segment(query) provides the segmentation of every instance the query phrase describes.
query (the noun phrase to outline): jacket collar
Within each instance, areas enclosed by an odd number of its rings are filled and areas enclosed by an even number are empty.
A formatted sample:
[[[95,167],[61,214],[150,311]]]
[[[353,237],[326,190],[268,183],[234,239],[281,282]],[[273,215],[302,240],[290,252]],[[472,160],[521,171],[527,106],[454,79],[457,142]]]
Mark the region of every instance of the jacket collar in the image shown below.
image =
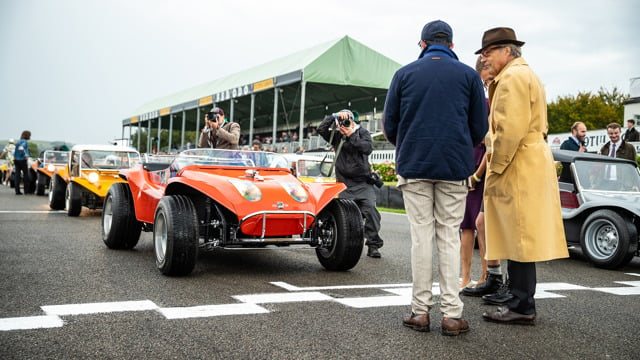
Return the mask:
[[[458,60],[457,55],[450,49],[444,45],[438,44],[431,44],[424,48],[420,54],[418,58],[419,59],[426,56],[440,56],[444,55]]]
[[[505,66],[495,78],[494,77],[493,83],[497,83],[508,69],[513,66],[528,66],[528,63],[521,57],[514,59],[505,65]]]

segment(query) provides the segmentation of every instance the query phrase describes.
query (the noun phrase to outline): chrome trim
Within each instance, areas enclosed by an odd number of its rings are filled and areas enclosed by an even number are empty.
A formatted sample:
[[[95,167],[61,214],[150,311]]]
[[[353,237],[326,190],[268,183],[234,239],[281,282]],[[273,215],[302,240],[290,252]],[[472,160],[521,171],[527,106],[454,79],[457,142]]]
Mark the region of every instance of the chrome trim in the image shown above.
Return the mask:
[[[240,220],[239,226],[243,226],[241,225],[250,218],[258,216],[262,216],[262,227],[261,234],[259,239],[238,239],[244,242],[259,242],[263,242],[266,230],[266,222],[267,220],[266,215],[271,214],[279,215],[284,214],[303,214],[303,234],[307,229],[307,215],[311,216],[315,221],[316,217],[312,212],[306,211],[259,211],[247,215]],[[284,238],[279,241],[283,241],[285,239],[293,239],[291,238]],[[249,240],[253,240],[255,241],[247,241]],[[270,240],[274,238],[270,238]]]

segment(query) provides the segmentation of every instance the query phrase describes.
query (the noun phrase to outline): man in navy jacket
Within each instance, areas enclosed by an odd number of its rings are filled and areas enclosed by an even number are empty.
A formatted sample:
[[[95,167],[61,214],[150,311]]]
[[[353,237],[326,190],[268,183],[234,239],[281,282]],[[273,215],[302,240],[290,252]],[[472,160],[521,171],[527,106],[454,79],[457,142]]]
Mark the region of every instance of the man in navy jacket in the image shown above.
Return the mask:
[[[463,217],[467,190],[466,180],[475,170],[473,148],[482,141],[488,129],[486,102],[482,82],[476,70],[460,62],[453,51],[452,30],[448,23],[438,20],[426,24],[423,29],[420,43],[421,53],[417,60],[399,69],[394,76],[388,91],[383,116],[383,128],[387,140],[396,146],[396,169],[398,176],[398,186],[402,191],[407,214],[411,225],[413,290],[411,307],[413,311],[402,320],[404,325],[418,331],[430,331],[429,311],[433,306],[432,284],[433,280],[432,258],[433,240],[437,242],[441,298],[440,309],[443,314],[441,330],[444,335],[457,335],[469,330],[468,323],[462,319],[463,304],[459,296],[460,244],[458,229]]]

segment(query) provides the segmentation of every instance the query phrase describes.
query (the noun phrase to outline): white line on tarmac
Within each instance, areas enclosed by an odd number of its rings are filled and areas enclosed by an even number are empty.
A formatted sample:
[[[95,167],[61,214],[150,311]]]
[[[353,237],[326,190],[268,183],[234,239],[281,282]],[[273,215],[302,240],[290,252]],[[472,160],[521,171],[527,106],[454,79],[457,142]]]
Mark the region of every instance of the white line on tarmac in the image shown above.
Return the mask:
[[[150,300],[143,300],[141,301],[106,302],[98,303],[72,304],[64,305],[59,305],[41,306],[41,308],[46,314],[53,315],[73,315],[90,314],[116,312],[154,310],[158,309],[158,306]]]
[[[333,297],[319,292],[299,292],[295,293],[270,293],[264,294],[242,295],[231,296],[244,303],[260,304],[271,303],[299,302],[312,301],[328,301],[333,300]]]
[[[348,289],[363,289],[370,288],[405,287],[410,287],[413,285],[411,283],[397,284],[381,284],[359,285],[349,285],[327,286],[300,287],[283,282],[270,282],[271,284],[285,289],[289,291],[308,291],[325,290]],[[438,283],[433,283],[435,287]]]
[[[63,210],[59,210],[41,211],[31,210],[27,211],[11,210],[0,210],[0,214],[66,214],[67,212]]]
[[[46,316],[17,317],[13,318],[8,318],[0,319],[0,331],[22,330],[46,328],[63,327],[63,321],[60,317],[56,316],[44,315]]]
[[[208,317],[230,315],[245,315],[252,314],[269,313],[268,310],[255,304],[250,304],[242,303],[240,304],[206,305],[202,306],[165,308],[159,308],[158,311],[168,319],[180,319],[191,318]]]

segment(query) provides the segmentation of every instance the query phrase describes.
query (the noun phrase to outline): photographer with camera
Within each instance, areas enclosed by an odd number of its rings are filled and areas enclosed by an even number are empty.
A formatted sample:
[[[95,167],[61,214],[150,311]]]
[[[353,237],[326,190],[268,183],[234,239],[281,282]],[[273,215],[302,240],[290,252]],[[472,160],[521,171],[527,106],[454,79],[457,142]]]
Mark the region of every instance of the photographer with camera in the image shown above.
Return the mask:
[[[334,159],[336,177],[337,181],[344,183],[348,188],[338,195],[342,198],[354,200],[358,206],[365,220],[364,234],[368,248],[367,256],[380,259],[381,255],[378,249],[383,246],[383,240],[379,237],[380,221],[381,217],[375,206],[376,198],[373,186],[382,187],[382,181],[374,177],[367,157],[372,153],[372,139],[370,133],[359,125],[358,115],[349,110],[342,110],[335,114],[326,116],[317,129],[318,134],[333,146],[336,152]]]
[[[238,145],[240,137],[240,126],[237,122],[226,121],[223,110],[218,107],[213,107],[209,113],[205,114],[205,126],[201,133],[198,143],[198,148],[234,149],[238,149]]]

